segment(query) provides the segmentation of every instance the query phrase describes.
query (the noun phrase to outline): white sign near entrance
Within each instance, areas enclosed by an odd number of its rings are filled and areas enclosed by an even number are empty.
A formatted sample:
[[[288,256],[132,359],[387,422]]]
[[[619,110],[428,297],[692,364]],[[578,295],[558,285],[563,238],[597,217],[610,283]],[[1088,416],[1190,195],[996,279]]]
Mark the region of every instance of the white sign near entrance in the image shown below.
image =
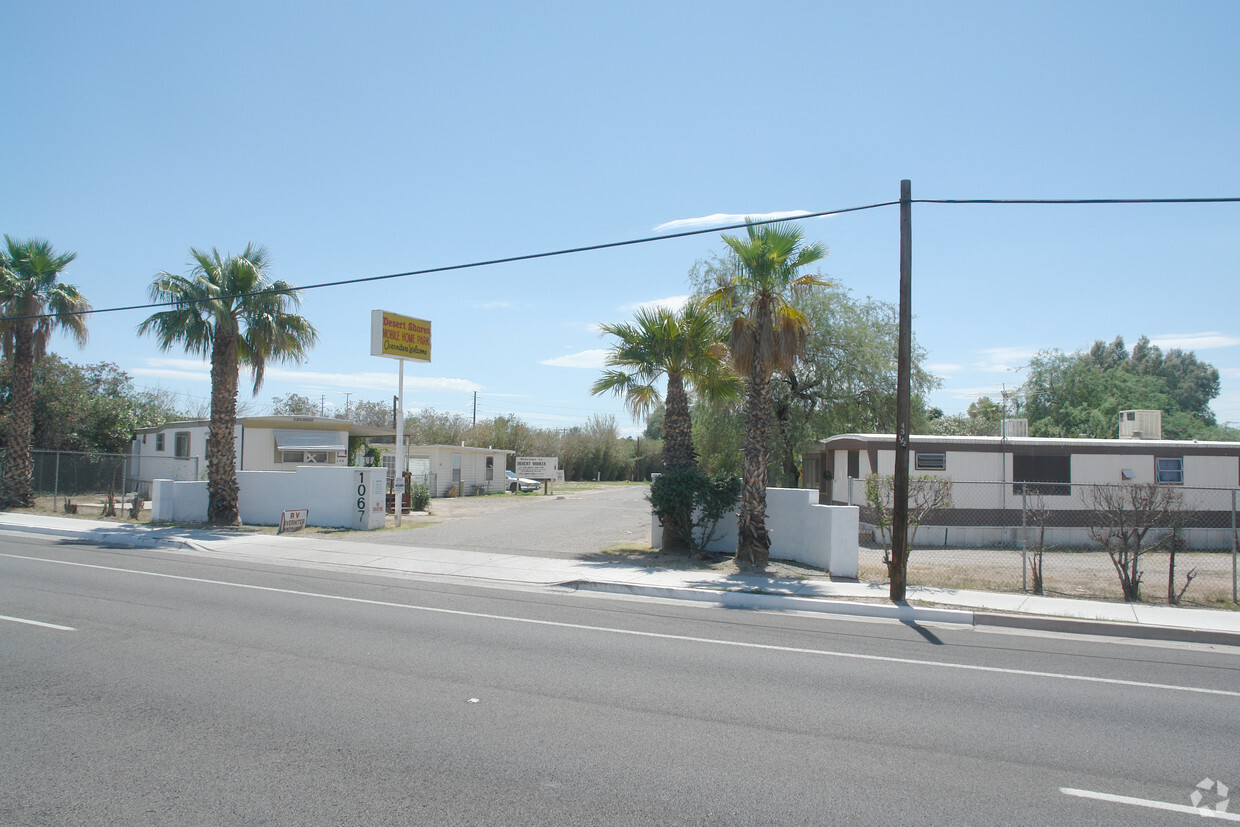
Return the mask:
[[[558,457],[516,457],[516,473],[518,477],[524,477],[537,480],[555,480],[558,466]]]

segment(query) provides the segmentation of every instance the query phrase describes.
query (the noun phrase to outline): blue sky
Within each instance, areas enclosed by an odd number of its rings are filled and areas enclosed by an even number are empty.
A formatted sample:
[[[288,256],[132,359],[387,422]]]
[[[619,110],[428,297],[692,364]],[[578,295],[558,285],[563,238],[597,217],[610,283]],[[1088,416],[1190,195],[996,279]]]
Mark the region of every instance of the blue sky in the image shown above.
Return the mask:
[[[144,302],[155,273],[186,272],[190,246],[238,251],[251,240],[271,249],[275,276],[301,286],[649,236],[668,224],[713,216],[828,210],[895,200],[906,177],[916,198],[1156,198],[1240,196],[1239,3],[1215,2],[623,3],[91,3],[54,1],[6,6],[0,68],[7,81],[0,233],[43,237],[79,255],[66,274],[98,309]],[[1075,350],[1117,335],[1191,349],[1221,370],[1223,392],[1213,406],[1220,422],[1240,423],[1239,204],[1087,207],[917,205],[913,214],[915,335],[944,384],[931,401],[951,413],[1024,380],[1020,367],[1040,348]],[[257,413],[289,391],[321,399],[333,411],[356,399],[390,400],[396,389],[396,362],[369,356],[370,310],[380,308],[433,321],[433,363],[406,365],[405,405],[471,414],[476,390],[479,418],[512,412],[533,425],[568,428],[599,412],[635,428],[618,399],[589,396],[606,342],[596,324],[630,318],[636,305],[685,295],[689,267],[723,245],[708,235],[613,250],[306,292],[302,311],[320,331],[320,342],[304,365],[273,367],[258,397],[240,396]],[[831,247],[821,270],[859,295],[897,300],[899,211],[891,207],[802,222],[808,237]],[[58,339],[52,349],[77,362],[115,361],[141,387],[160,387],[207,404],[208,367],[134,332],[149,310],[92,315],[86,349]]]

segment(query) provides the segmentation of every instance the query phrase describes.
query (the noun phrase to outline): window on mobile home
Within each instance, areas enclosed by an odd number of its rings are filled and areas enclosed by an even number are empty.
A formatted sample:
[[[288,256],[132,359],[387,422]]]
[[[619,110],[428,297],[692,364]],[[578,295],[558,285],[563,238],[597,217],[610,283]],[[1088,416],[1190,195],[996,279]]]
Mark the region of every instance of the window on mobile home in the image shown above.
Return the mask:
[[[1023,493],[1040,494],[1054,496],[1067,496],[1071,494],[1070,455],[1013,455],[1013,493],[1018,494]]]

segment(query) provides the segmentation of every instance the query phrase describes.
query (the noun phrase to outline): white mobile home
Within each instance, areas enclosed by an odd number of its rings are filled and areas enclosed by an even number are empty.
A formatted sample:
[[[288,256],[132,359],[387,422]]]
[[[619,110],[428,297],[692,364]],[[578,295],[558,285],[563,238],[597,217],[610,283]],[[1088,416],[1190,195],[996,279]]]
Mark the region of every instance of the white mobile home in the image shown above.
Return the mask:
[[[1092,485],[1153,483],[1181,488],[1184,525],[1192,531],[1195,546],[1230,547],[1233,494],[1240,486],[1240,443],[1145,439],[1056,439],[1031,437],[911,436],[909,442],[909,475],[949,478],[952,482],[952,507],[930,515],[917,535],[917,542],[970,544],[1012,541],[1033,496],[1066,543],[1086,545],[1094,514],[1087,501]],[[889,475],[895,473],[895,435],[843,434],[816,442],[803,451],[803,487],[818,488],[820,503],[866,505],[865,480],[870,474]]]
[[[349,437],[358,437],[382,441],[394,441],[395,431],[324,417],[302,416],[239,417],[234,430],[234,443],[238,471],[291,471],[302,465],[349,465]],[[206,420],[191,420],[138,429],[132,444],[133,470],[130,475],[145,486],[155,479],[191,480],[206,478],[206,449],[210,422]]]
[[[505,472],[508,460],[515,452],[511,450],[448,445],[408,445],[405,450],[406,469],[410,472],[412,484],[425,484],[433,497],[444,497],[454,490],[458,496],[502,492],[507,486]],[[388,470],[389,478],[394,474],[395,460],[394,449],[388,448],[382,456],[382,462]]]

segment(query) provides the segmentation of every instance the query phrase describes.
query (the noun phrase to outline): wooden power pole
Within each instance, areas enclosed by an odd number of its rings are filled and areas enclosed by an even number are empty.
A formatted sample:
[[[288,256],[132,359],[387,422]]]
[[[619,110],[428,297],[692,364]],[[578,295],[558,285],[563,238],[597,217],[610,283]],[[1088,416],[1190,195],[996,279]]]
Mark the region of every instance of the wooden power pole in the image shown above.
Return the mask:
[[[893,488],[892,521],[892,553],[889,568],[890,600],[903,602],[906,598],[908,550],[909,445],[911,402],[911,182],[905,178],[900,184],[900,254],[899,318],[897,380],[895,465]]]

